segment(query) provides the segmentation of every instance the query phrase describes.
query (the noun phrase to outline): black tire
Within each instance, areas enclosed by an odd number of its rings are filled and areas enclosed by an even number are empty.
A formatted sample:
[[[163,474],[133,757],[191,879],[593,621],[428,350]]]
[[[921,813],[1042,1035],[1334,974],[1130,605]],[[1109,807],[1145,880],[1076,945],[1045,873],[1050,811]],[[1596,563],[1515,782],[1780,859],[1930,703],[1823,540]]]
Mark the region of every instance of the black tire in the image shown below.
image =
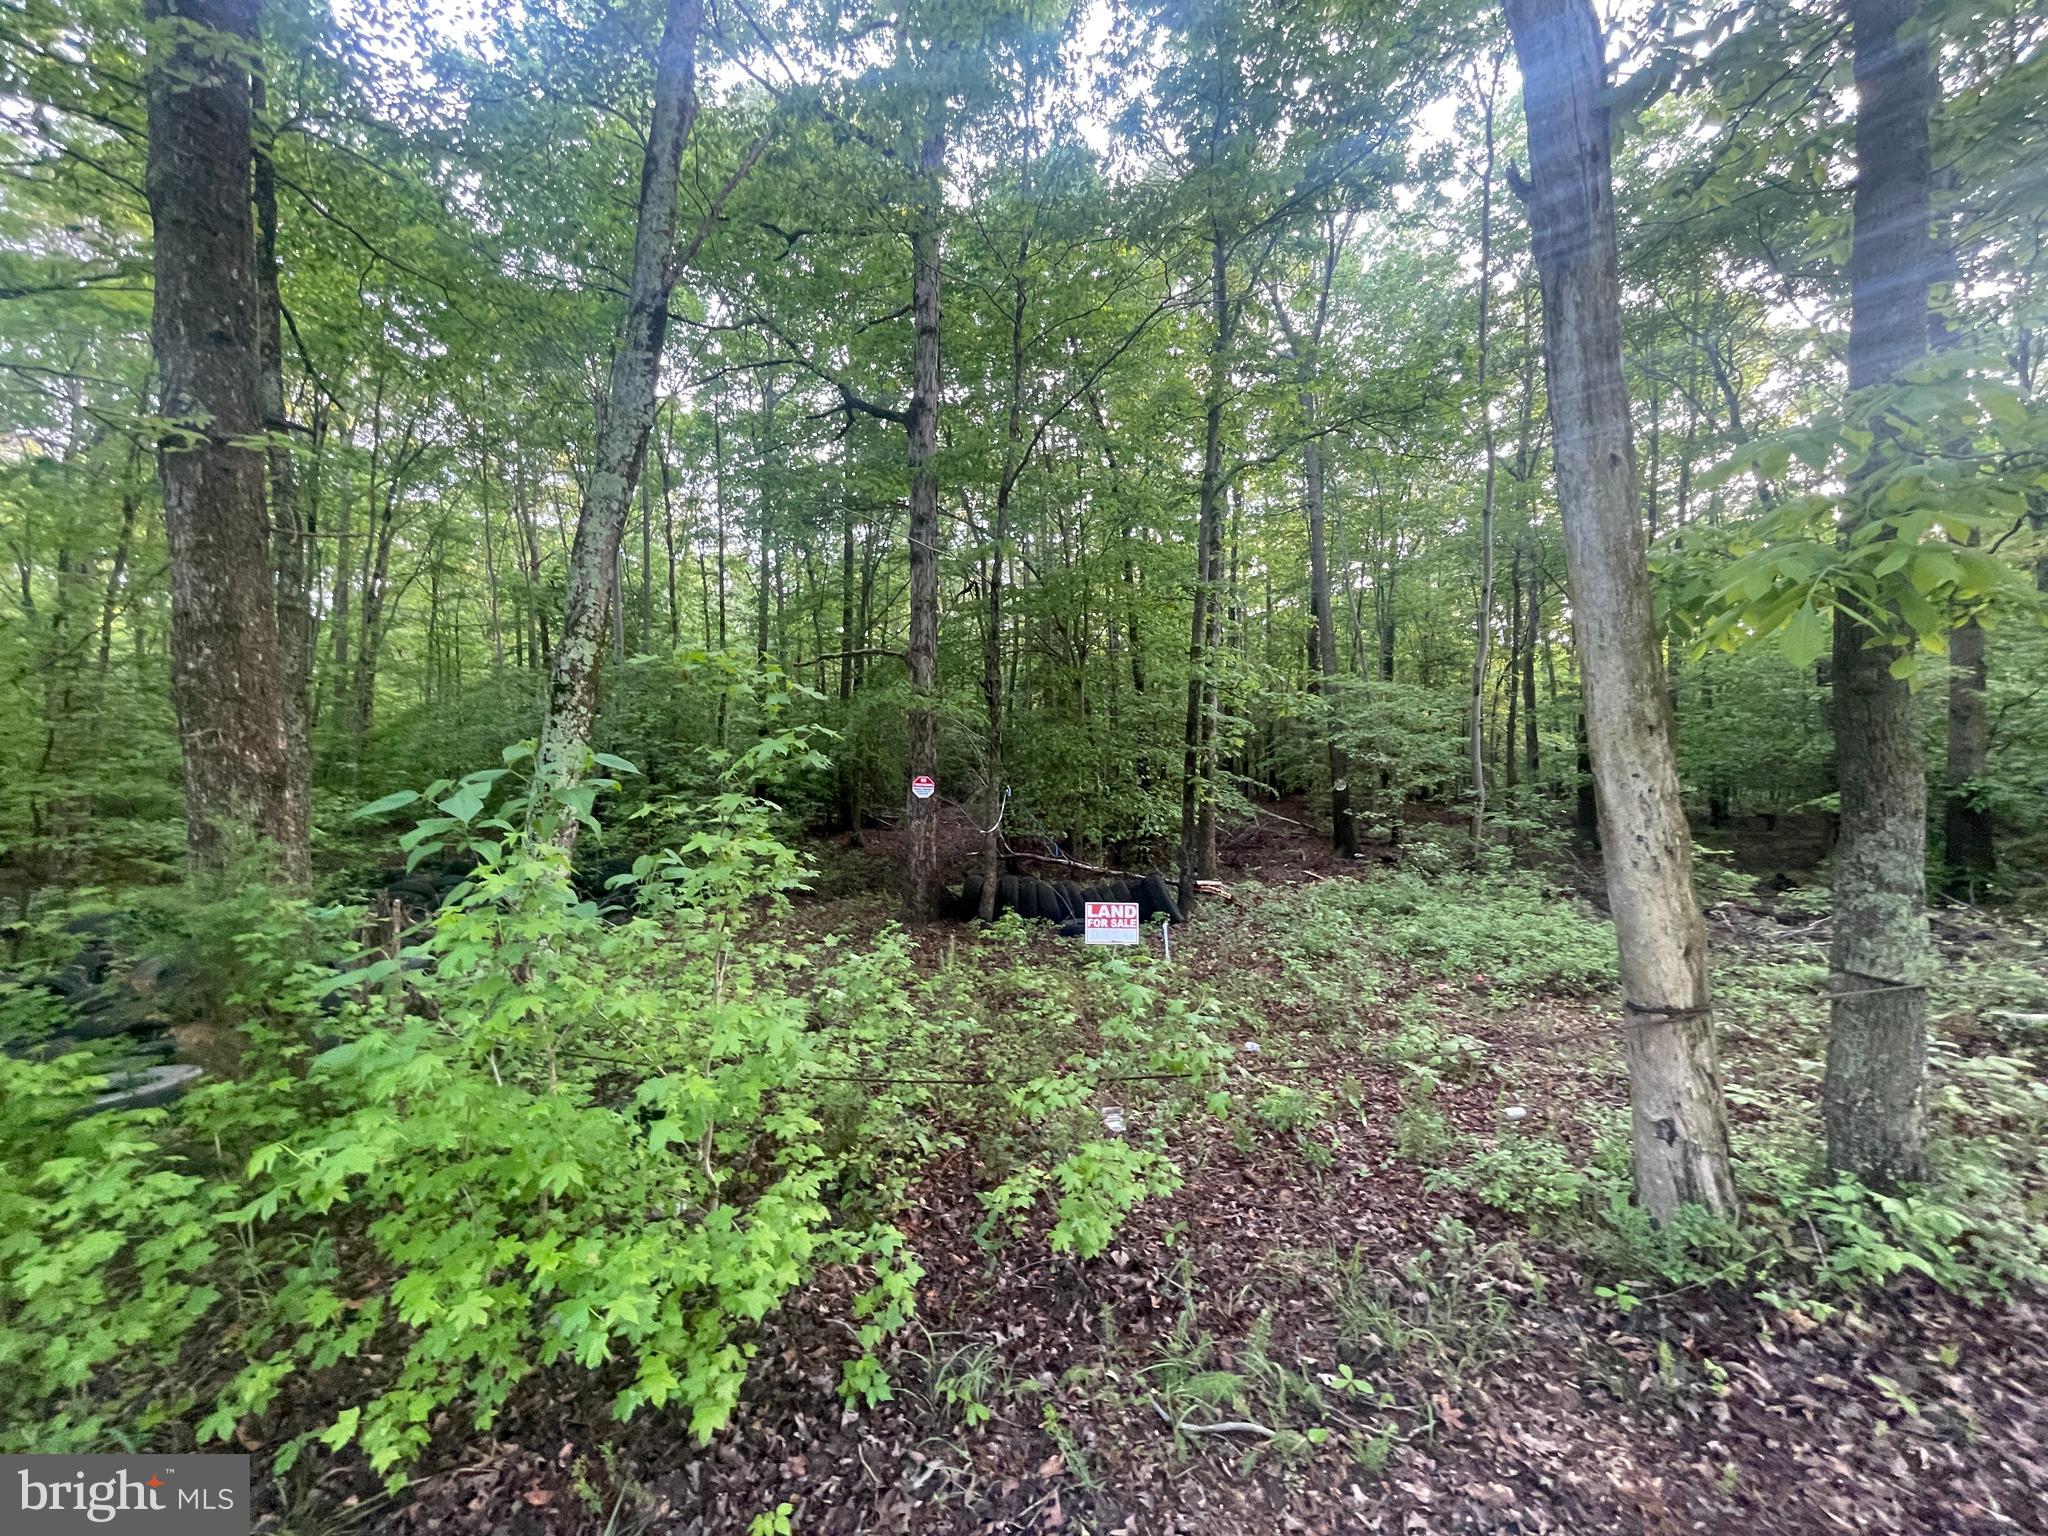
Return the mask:
[[[1082,917],[1084,913],[1083,898],[1080,886],[1075,881],[1068,880],[1058,883],[1065,910],[1065,918],[1069,920]]]
[[[963,882],[961,897],[961,920],[972,920],[978,916],[980,908],[980,902],[985,882],[981,873],[969,873]]]
[[[1041,881],[1039,888],[1040,918],[1047,921],[1064,922],[1071,915],[1064,892],[1058,882]]]
[[[1037,882],[1033,877],[1019,877],[1016,886],[1015,909],[1022,918],[1036,919],[1038,915]]]
[[[1161,876],[1155,872],[1147,875],[1138,884],[1138,898],[1141,908],[1141,921],[1148,921],[1154,914],[1163,914],[1176,923],[1183,920],[1174,895]]]
[[[1012,875],[1005,875],[999,878],[995,912],[998,917],[1006,911],[1019,911],[1019,879]]]

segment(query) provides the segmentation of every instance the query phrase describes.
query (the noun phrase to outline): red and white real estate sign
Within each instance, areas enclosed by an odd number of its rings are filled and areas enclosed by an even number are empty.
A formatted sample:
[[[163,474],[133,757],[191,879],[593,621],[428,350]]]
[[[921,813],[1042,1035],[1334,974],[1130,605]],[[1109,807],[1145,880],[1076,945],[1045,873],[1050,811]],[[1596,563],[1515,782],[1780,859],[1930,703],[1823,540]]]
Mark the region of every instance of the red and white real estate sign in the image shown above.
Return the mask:
[[[1110,944],[1133,945],[1140,941],[1140,924],[1139,905],[1134,902],[1113,902],[1091,901],[1085,904],[1084,941],[1089,944]]]

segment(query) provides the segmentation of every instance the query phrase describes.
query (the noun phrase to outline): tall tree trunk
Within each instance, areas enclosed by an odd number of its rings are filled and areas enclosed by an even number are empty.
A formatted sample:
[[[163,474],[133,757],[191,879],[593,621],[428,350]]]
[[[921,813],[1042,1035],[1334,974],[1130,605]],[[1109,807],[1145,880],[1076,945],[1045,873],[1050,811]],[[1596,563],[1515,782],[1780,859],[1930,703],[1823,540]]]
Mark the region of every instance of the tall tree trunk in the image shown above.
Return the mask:
[[[1332,843],[1340,857],[1355,857],[1358,845],[1356,823],[1351,807],[1348,760],[1333,711],[1333,695],[1338,666],[1326,509],[1326,482],[1322,440],[1316,427],[1320,404],[1315,388],[1336,269],[1350,221],[1324,220],[1317,301],[1310,329],[1305,339],[1286,320],[1284,305],[1275,304],[1275,312],[1286,331],[1302,376],[1299,400],[1305,437],[1302,446],[1303,493],[1309,533],[1311,621],[1308,649],[1312,688],[1323,703],[1326,752],[1331,786]],[[1266,564],[1267,663],[1271,666],[1272,566]]]
[[[703,0],[669,0],[656,68],[653,116],[644,157],[624,326],[610,372],[594,458],[567,571],[563,624],[555,645],[538,772],[560,788],[580,779],[593,741],[598,702],[599,667],[607,607],[605,585],[618,560],[632,493],[656,409],[656,388],[675,279],[678,179],[682,154],[697,115],[696,56]],[[578,825],[569,817],[559,832],[564,845],[573,846]]]
[[[1325,708],[1325,744],[1331,788],[1332,841],[1334,850],[1340,857],[1356,857],[1358,849],[1357,823],[1351,807],[1348,755],[1341,743],[1339,727],[1334,711],[1333,689],[1338,673],[1337,649],[1327,545],[1325,479],[1321,441],[1311,436],[1303,447],[1304,490],[1309,523],[1311,600],[1314,629],[1312,652],[1316,670],[1315,684]],[[1300,399],[1305,417],[1312,424],[1317,407],[1315,394],[1305,391]]]
[[[258,19],[254,0],[146,0],[145,17],[152,25],[147,65],[148,123],[146,190],[155,236],[153,339],[160,377],[159,414],[172,424],[159,445],[172,583],[172,691],[184,764],[188,846],[199,864],[217,864],[231,852],[236,833],[250,830],[270,840],[280,875],[297,882],[309,872],[305,804],[293,791],[265,506],[263,454],[249,443],[262,429],[258,298],[253,241],[249,70]]]
[[[1602,42],[1591,0],[1505,0],[1523,76],[1533,181],[1529,196],[1533,251],[1541,282],[1548,386],[1558,481],[1610,900],[1618,942],[1632,1115],[1632,1146],[1637,1198],[1660,1223],[1691,1202],[1727,1214],[1736,1206],[1709,991],[1705,926],[1691,886],[1691,841],[1680,795],[1670,711],[1658,655],[1621,357],[1620,289]]]
[[[353,506],[350,476],[344,471],[336,523],[336,558],[328,621],[332,636],[332,727],[338,730],[344,719],[351,660],[350,645],[352,634],[351,600],[353,560],[351,551]],[[345,444],[351,434],[344,428],[343,437]]]
[[[653,605],[654,590],[652,557],[653,543],[652,477],[645,475],[643,466],[641,485],[641,549],[640,572],[641,577],[638,652],[643,655],[652,653]],[[654,444],[651,432],[648,441]]]
[[[1222,422],[1231,330],[1228,285],[1228,248],[1220,227],[1212,233],[1210,288],[1212,343],[1205,387],[1204,457],[1199,490],[1195,584],[1192,608],[1182,781],[1179,904],[1185,912],[1195,906],[1196,879],[1214,877],[1213,814],[1204,836],[1203,813],[1214,793],[1213,739],[1210,734],[1213,657],[1219,630],[1216,613],[1221,560]]]
[[[1511,588],[1508,662],[1504,676],[1506,691],[1506,712],[1504,749],[1502,753],[1506,787],[1512,792],[1518,781],[1517,731],[1520,699],[1520,681],[1523,659],[1523,599],[1521,569],[1521,549],[1518,543],[1511,553],[1510,584]]]
[[[1485,833],[1486,788],[1484,738],[1486,673],[1488,668],[1494,590],[1494,523],[1497,470],[1494,435],[1488,389],[1492,224],[1491,192],[1495,158],[1493,86],[1489,87],[1482,106],[1484,157],[1481,181],[1481,217],[1476,368],[1484,465],[1480,534],[1480,590],[1475,626],[1475,650],[1468,706],[1468,754],[1473,796],[1471,831],[1474,842],[1483,840]]]
[[[669,646],[671,654],[680,649],[680,621],[677,590],[677,562],[675,544],[675,522],[670,462],[672,444],[673,414],[672,410],[659,446],[659,466],[662,486],[663,534],[666,569],[667,622],[669,634]]]
[[[1907,682],[1891,674],[1899,649],[1875,642],[1869,629],[1845,608],[1836,611],[1833,638],[1834,723],[1841,826],[1834,856],[1834,912],[1830,964],[1835,994],[1822,1097],[1830,1165],[1880,1188],[1918,1179],[1925,1174],[1926,980],[1930,967],[1924,906],[1925,782]],[[1933,262],[1929,117],[1937,88],[1914,0],[1847,0],[1857,98],[1848,383],[1852,396],[1887,385],[1925,357]],[[1891,431],[1882,418],[1874,422],[1880,463]]]
[[[918,161],[918,204],[912,238],[913,381],[906,426],[909,493],[909,626],[907,656],[911,702],[906,723],[909,775],[938,777],[937,653],[938,635],[938,483],[936,457],[941,396],[941,309],[940,220],[943,209],[942,183],[946,142],[943,97],[930,101]],[[931,916],[932,892],[938,880],[938,798],[920,799],[907,784],[903,800],[906,854],[902,908],[907,921],[920,924]]]
[[[255,274],[259,299],[259,407],[272,440],[267,455],[275,602],[291,815],[296,824],[310,824],[312,761],[311,738],[311,681],[314,638],[311,593],[313,534],[296,475],[283,383],[281,271],[277,247],[278,223],[275,169],[267,147],[252,146],[252,182],[256,229]],[[259,73],[252,79],[251,112],[259,118],[266,108],[265,82]]]
[[[1533,787],[1540,782],[1540,757],[1537,712],[1535,656],[1539,642],[1543,604],[1541,572],[1532,548],[1530,556],[1530,578],[1528,596],[1528,631],[1522,659],[1523,728],[1528,783]]]
[[[1979,791],[1988,763],[1990,729],[1987,708],[1988,671],[1985,630],[1974,616],[1960,624],[1950,637],[1943,799],[1944,826],[1943,853],[1947,890],[1973,901],[1997,870],[1993,818]],[[1930,345],[1945,353],[1959,347],[1964,339],[1939,308],[1930,313]],[[1942,245],[1951,293],[1960,279],[1952,238]],[[1970,446],[1966,437],[1950,445],[1949,451],[1957,457],[1967,455]],[[1973,528],[1966,539],[1970,547],[1981,544],[1981,534]]]
[[[1028,298],[1025,270],[1030,250],[1028,233],[1019,240],[1011,297],[1010,351],[1003,465],[998,486],[988,581],[989,600],[984,643],[982,687],[987,718],[987,758],[988,798],[983,810],[988,822],[983,832],[982,867],[983,882],[978,916],[986,922],[994,919],[1001,867],[1001,826],[1004,808],[1004,683],[1002,661],[1004,575],[1011,500],[1021,467],[1025,351],[1024,330]]]

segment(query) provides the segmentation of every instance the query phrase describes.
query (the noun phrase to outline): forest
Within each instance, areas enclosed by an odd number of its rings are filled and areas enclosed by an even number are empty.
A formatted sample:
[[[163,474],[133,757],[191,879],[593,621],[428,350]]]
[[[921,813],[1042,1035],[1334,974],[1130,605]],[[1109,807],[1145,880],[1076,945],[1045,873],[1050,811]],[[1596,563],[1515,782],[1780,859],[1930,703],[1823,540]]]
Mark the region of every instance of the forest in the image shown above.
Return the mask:
[[[0,0],[0,1444],[5,1531],[44,1529],[82,1469],[243,1457],[248,1482],[220,1531],[789,1536],[857,1532],[2027,1532],[2048,1520],[2048,8],[2012,0]]]

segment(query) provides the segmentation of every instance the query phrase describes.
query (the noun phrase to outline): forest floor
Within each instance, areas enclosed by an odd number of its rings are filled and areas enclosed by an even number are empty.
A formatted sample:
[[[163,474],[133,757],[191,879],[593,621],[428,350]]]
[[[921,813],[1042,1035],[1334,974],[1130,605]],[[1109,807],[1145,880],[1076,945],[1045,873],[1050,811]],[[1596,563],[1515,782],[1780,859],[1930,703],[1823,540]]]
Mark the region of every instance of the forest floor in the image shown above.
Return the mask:
[[[1612,940],[1582,901],[1593,871],[1565,866],[1517,904],[1471,873],[1388,860],[1341,867],[1296,823],[1268,817],[1224,850],[1233,896],[1207,902],[1149,984],[1184,990],[1232,1049],[1230,1114],[1173,1114],[1133,1089],[1111,1112],[1159,1132],[1180,1170],[1179,1188],[1138,1204],[1104,1253],[1085,1261],[1047,1248],[1048,1198],[1009,1236],[991,1235],[983,1141],[944,1140],[897,1220],[924,1265],[917,1321],[889,1355],[893,1400],[849,1409],[836,1391],[860,1277],[830,1274],[767,1323],[736,1421],[702,1448],[668,1422],[612,1423],[604,1399],[529,1401],[395,1500],[329,1510],[330,1525],[418,1532],[1130,1532],[1572,1532],[2048,1531],[2048,1305],[2031,1293],[1965,1302],[1912,1273],[1831,1300],[1812,1282],[1760,1300],[1758,1286],[1630,1274],[1627,1250],[1589,1246],[1576,1211],[1613,1193],[1576,1170],[1613,1155],[1624,1089],[1603,956]],[[1725,1057],[1741,1158],[1814,1140],[1825,917],[1797,891],[1712,908]],[[1996,1008],[2041,1008],[2048,984],[2038,932],[1965,910],[1943,913],[1937,1096],[1971,1098],[1989,1075],[2013,1091],[1986,1113],[2026,1151],[2043,1125],[2012,1123],[2045,1103],[2040,1044],[2000,1036]],[[1061,1021],[1033,1003],[1103,957],[1057,938],[943,927],[917,938],[913,964],[1007,1010],[1018,1031],[1059,1032]],[[788,924],[805,933],[874,934],[890,916],[881,857],[845,849]],[[1761,1200],[1749,1215],[1767,1228],[1781,1215]]]

